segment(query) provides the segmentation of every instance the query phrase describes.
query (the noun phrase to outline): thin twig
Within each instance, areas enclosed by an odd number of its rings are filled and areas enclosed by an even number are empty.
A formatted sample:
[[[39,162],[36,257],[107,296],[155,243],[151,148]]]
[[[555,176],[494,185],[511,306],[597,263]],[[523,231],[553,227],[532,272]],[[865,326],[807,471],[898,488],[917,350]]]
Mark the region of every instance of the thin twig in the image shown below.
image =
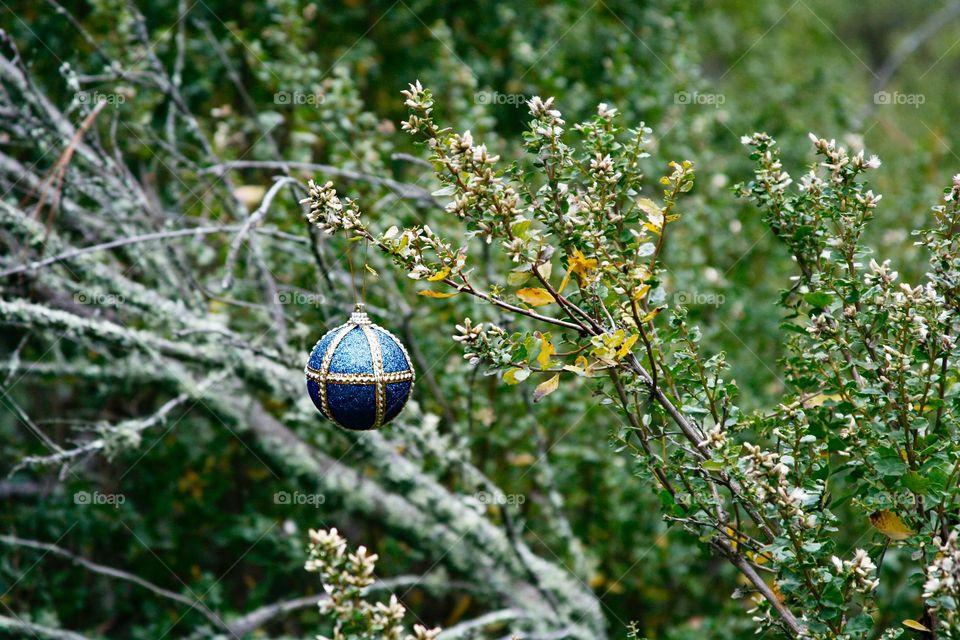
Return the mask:
[[[263,220],[276,196],[282,187],[288,184],[298,182],[294,179],[289,177],[278,177],[264,196],[259,207],[247,217],[231,244],[225,266],[225,274],[221,284],[222,290],[227,290],[231,287],[233,280],[233,272],[240,248],[244,239],[253,227]]]
[[[10,535],[0,535],[0,542],[12,546],[29,548],[65,558],[95,573],[107,576],[136,584],[160,596],[196,609],[219,628],[229,631],[229,627],[219,616],[198,600],[192,599],[159,586],[136,575],[120,569],[96,563],[56,545]]]
[[[0,271],[0,278],[40,269],[61,262],[85,255],[105,251],[124,246],[147,242],[194,235],[198,236],[221,233],[229,233],[242,229],[241,224],[210,227],[201,227],[149,233],[132,237],[118,239],[92,246],[73,249],[54,256],[15,267]]]
[[[416,200],[437,208],[444,208],[426,189],[413,184],[401,182],[369,174],[328,165],[307,162],[289,161],[269,161],[237,160],[211,165],[201,170],[200,174],[209,173],[220,175],[228,171],[244,169],[303,170],[340,177],[349,180],[367,182],[371,184],[385,186],[389,188],[402,198]]]

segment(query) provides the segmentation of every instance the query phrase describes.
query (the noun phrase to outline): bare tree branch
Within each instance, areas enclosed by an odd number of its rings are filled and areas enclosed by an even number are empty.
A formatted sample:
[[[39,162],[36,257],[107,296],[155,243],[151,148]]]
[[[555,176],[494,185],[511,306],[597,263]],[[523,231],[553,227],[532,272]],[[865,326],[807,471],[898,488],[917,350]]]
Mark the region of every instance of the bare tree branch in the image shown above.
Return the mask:
[[[5,629],[14,632],[21,632],[21,635],[29,635],[35,638],[50,638],[54,640],[91,640],[87,637],[71,631],[61,629],[57,629],[34,623],[28,622],[18,618],[13,618],[0,614],[0,629]]]
[[[12,546],[34,549],[65,558],[79,565],[92,572],[135,584],[148,590],[160,596],[180,603],[197,610],[220,629],[229,630],[227,626],[216,613],[209,609],[206,605],[199,601],[168,590],[129,572],[93,562],[85,558],[53,544],[27,539],[20,538],[16,536],[0,534],[0,542]]]

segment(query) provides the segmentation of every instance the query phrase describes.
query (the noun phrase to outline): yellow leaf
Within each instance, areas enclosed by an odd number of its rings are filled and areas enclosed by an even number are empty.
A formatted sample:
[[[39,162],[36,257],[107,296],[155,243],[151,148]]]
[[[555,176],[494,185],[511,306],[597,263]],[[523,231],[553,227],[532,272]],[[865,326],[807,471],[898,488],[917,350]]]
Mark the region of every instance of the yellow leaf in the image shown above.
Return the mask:
[[[375,279],[379,279],[379,275],[377,271],[368,264],[364,265],[366,271],[372,275]]]
[[[533,398],[534,402],[539,402],[544,397],[557,390],[559,383],[560,374],[558,373],[549,379],[539,384],[534,391]]]
[[[842,400],[842,396],[838,394],[817,394],[809,398],[804,402],[804,406],[809,407],[820,407],[828,401],[838,402]]]
[[[459,292],[441,292],[429,290],[422,290],[418,291],[418,295],[431,298],[447,298],[455,296]]]
[[[642,323],[646,323],[656,318],[662,311],[666,307],[662,306],[656,308],[652,310],[644,316],[641,320]]]
[[[916,532],[909,528],[896,513],[886,510],[882,510],[872,513],[869,518],[872,525],[882,533],[892,540],[904,540],[916,534]]]
[[[601,338],[605,347],[609,349],[614,349],[621,345],[626,337],[624,330],[619,328],[616,332],[604,334]]]
[[[614,594],[621,594],[626,590],[620,582],[615,582],[608,585],[605,591]]]
[[[537,357],[537,361],[542,369],[547,369],[549,366],[551,356],[556,352],[553,344],[548,340],[546,336],[541,335],[541,346],[540,351]]]
[[[535,307],[550,304],[555,302],[554,297],[546,290],[542,288],[523,288],[516,292],[517,297],[524,302]]]
[[[457,621],[461,619],[467,611],[469,611],[473,602],[471,595],[461,593],[461,594],[457,596],[457,600],[451,611],[448,615],[450,620]]]
[[[735,530],[730,527],[725,527],[725,531],[729,539],[729,543],[734,550],[738,548],[740,537]]]
[[[587,258],[579,249],[574,250],[568,261],[568,271],[579,275],[583,275],[598,267],[598,261],[594,258]]]
[[[503,379],[507,384],[514,385],[518,384],[525,380],[530,375],[530,371],[528,369],[518,368],[513,368],[504,373]]]
[[[446,268],[441,271],[427,278],[427,281],[431,282],[435,282],[444,280],[450,273],[450,268]]]
[[[571,275],[575,274],[579,276],[587,274],[598,267],[598,261],[594,258],[587,258],[579,249],[574,249],[573,253],[568,257],[567,271],[561,283],[559,290],[561,292],[565,289],[571,279]]]
[[[785,599],[780,586],[778,582],[774,581],[772,584],[771,589],[774,593],[774,594],[777,599],[781,604],[785,603]]]
[[[926,632],[930,632],[931,630],[921,623],[915,620],[911,619],[906,619],[902,621],[903,626],[916,630]]]
[[[563,370],[573,373],[579,376],[588,376],[590,375],[588,359],[581,355],[576,358],[574,365],[563,365]]]
[[[617,359],[621,359],[629,354],[633,346],[638,340],[638,334],[631,335],[631,337],[624,341],[617,354]]]
[[[508,454],[507,458],[509,463],[513,466],[529,466],[535,463],[538,460],[535,456],[529,453],[522,453],[518,454]]]
[[[635,301],[640,301],[646,296],[650,289],[650,285],[642,285],[636,292],[633,297]]]

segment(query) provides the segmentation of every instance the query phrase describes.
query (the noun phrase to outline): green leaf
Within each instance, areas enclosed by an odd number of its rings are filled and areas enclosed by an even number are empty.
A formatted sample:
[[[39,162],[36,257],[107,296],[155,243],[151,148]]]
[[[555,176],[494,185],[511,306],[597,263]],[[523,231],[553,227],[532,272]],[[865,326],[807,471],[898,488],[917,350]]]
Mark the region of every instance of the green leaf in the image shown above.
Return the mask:
[[[524,238],[531,225],[531,220],[522,220],[512,225],[511,230],[513,235],[520,238]]]
[[[681,409],[682,412],[687,414],[694,415],[706,415],[709,411],[705,408],[700,406],[692,405],[683,405]]]
[[[922,476],[916,472],[910,471],[903,476],[901,481],[906,488],[917,494],[926,495],[930,486],[930,480],[926,477]]]
[[[511,286],[517,286],[521,285],[533,275],[531,271],[528,267],[525,271],[513,270],[507,276],[507,284]]]
[[[880,456],[874,463],[877,472],[883,476],[901,476],[907,471],[907,467],[899,453],[892,449],[888,448],[880,449]]]
[[[451,184],[435,191],[430,194],[434,197],[446,197],[454,195],[456,192],[456,186]]]
[[[845,630],[848,633],[868,633],[873,628],[874,622],[872,617],[868,614],[863,613],[852,618],[846,625]]]
[[[825,292],[812,292],[804,295],[804,300],[812,307],[820,309],[825,308],[833,302],[833,296]]]
[[[947,490],[947,482],[949,478],[947,473],[942,468],[935,467],[924,473],[924,477],[927,482],[927,490],[929,494],[937,495],[941,494]]]

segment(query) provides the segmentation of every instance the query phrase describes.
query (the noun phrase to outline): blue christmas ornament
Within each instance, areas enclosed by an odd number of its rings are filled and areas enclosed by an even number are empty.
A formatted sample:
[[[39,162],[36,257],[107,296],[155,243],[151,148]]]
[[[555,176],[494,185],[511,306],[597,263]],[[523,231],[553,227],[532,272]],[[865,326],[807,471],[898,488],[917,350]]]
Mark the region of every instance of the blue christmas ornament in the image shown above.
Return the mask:
[[[379,428],[397,416],[405,405],[412,391],[415,373],[407,351],[400,341],[388,331],[372,323],[359,303],[348,322],[328,332],[317,343],[311,353],[305,371],[308,393],[316,406],[324,416],[343,428],[353,430],[367,430]]]

